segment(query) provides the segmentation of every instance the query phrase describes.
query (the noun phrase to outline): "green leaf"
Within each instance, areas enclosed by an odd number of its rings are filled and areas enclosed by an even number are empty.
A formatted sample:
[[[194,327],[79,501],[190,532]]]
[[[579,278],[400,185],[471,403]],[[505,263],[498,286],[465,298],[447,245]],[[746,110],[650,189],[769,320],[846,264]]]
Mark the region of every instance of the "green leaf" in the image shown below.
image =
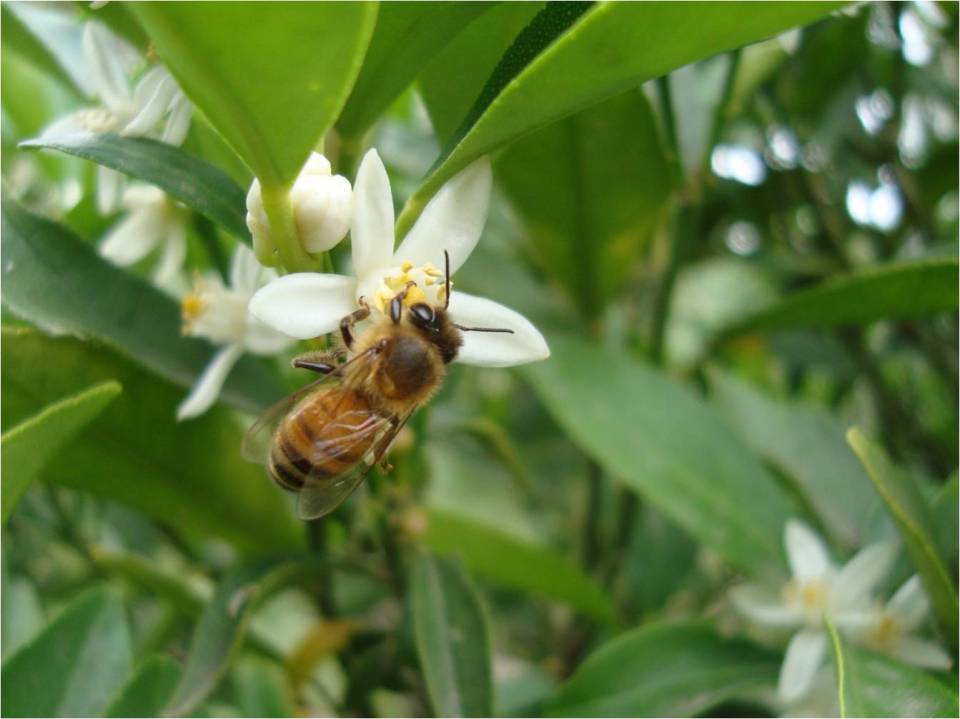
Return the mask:
[[[958,497],[958,475],[955,470],[950,479],[938,490],[931,503],[931,510],[933,517],[933,527],[936,534],[941,552],[946,559],[946,566],[953,568],[955,579],[958,560],[958,538],[960,538],[960,519],[957,509],[960,504]]]
[[[217,4],[211,3],[138,3],[133,9],[160,54],[187,94],[266,186],[282,186],[292,181],[338,115],[357,76],[375,24],[377,4],[369,2],[348,3],[296,3],[277,7],[262,3]]]
[[[744,332],[805,328],[824,328],[851,325],[863,325],[879,320],[904,319],[923,316],[943,311],[955,311],[958,306],[958,257],[939,257],[931,259],[890,263],[831,279],[809,290],[798,292],[730,327],[724,334],[728,336]]]
[[[635,259],[658,226],[671,191],[670,173],[650,106],[640,90],[632,90],[535,132],[511,145],[495,162],[496,177],[516,209],[548,274],[561,281],[589,318],[600,314],[608,299],[618,291],[635,266]]]
[[[530,380],[541,399],[568,435],[617,479],[639,493],[682,528],[747,572],[760,572],[770,563],[782,563],[781,542],[783,524],[793,511],[778,484],[736,434],[697,396],[654,370],[621,354],[567,335],[551,334],[548,339],[552,354],[549,360],[524,367],[522,373]],[[598,384],[595,371],[584,372],[585,360],[604,377]]]
[[[3,434],[0,443],[2,463],[2,519],[4,525],[17,503],[29,485],[56,456],[60,448],[71,439],[101,412],[121,391],[121,387],[117,382],[107,381],[47,406],[41,411]]]
[[[429,61],[477,17],[494,6],[493,2],[413,2],[385,3],[379,9],[375,28],[363,64],[352,91],[337,121],[338,131],[349,140],[358,140],[397,96],[413,82],[425,64]]]
[[[532,30],[521,34],[501,60],[460,127],[448,143],[420,188],[411,197],[399,221],[399,234],[404,234],[426,203],[447,180],[475,159],[531,131],[691,62],[774,35],[796,25],[807,24],[833,11],[840,3],[781,3],[765,2],[740,5],[706,3],[598,3],[587,10],[571,3],[550,4],[531,24]]]
[[[842,423],[818,406],[775,399],[764,394],[729,374],[713,368],[709,374],[714,403],[726,417],[732,426],[736,426],[754,451],[771,462],[796,484],[797,488],[817,514],[831,538],[852,550],[863,544],[863,533],[876,507],[876,499],[870,481],[845,440],[846,429]]]
[[[470,519],[438,509],[428,509],[428,522],[423,541],[433,552],[457,555],[472,572],[493,581],[541,596],[547,599],[564,602],[590,616],[604,622],[611,622],[615,613],[610,600],[596,583],[573,563],[547,548],[536,545]]]
[[[412,576],[412,602],[417,652],[425,678],[429,696],[436,716],[491,716],[493,711],[490,642],[485,614],[476,590],[464,572],[449,560],[420,554],[416,560]]]
[[[327,561],[325,557],[308,557],[279,563],[274,560],[264,560],[239,567],[229,572],[219,583],[213,597],[206,605],[194,632],[182,677],[173,696],[164,710],[164,716],[180,716],[194,714],[197,707],[216,687],[227,671],[243,640],[254,611],[261,602],[277,590],[292,583],[305,575],[315,574]]]
[[[87,592],[76,599],[33,640],[22,647],[5,661],[2,668],[2,700],[4,716],[99,716],[105,709],[111,697],[121,684],[132,665],[129,628],[120,598],[112,592],[99,588]]]
[[[295,716],[297,711],[291,694],[288,677],[282,668],[276,663],[254,655],[242,656],[233,670],[232,681],[237,703],[244,716],[255,717],[288,717]]]
[[[726,700],[769,688],[775,682],[779,669],[779,657],[742,640],[722,638],[702,623],[645,626],[626,633],[607,643],[591,654],[546,706],[546,716],[585,716],[602,717],[625,716],[697,716]]]
[[[151,139],[122,137],[112,134],[73,134],[60,137],[44,136],[21,143],[19,147],[31,149],[49,148],[89,160],[153,184],[221,226],[249,245],[252,241],[246,225],[245,192],[220,169],[174,146]]]
[[[838,675],[844,681],[838,682],[842,716],[857,717],[957,717],[959,712],[957,693],[922,670],[906,665],[884,656],[848,645],[838,634],[833,633],[832,650]]]
[[[11,201],[4,200],[1,245],[2,256],[3,304],[13,313],[53,333],[66,333],[96,338],[115,347],[161,376],[189,388],[215,353],[207,341],[181,336],[180,310],[172,299],[144,281],[112,265],[98,256],[93,248],[59,225],[29,213]],[[246,356],[236,365],[225,383],[221,398],[247,411],[260,411],[282,395],[277,381],[260,363]]]
[[[153,717],[160,716],[164,707],[169,700],[182,672],[180,664],[165,655],[156,655],[148,658],[143,662],[112,702],[106,712],[106,717]]]
[[[858,428],[854,427],[847,434],[847,440],[860,460],[896,524],[907,551],[929,596],[945,637],[955,648],[957,639],[959,607],[956,588],[942,557],[931,529],[933,525],[928,506],[911,476],[893,464],[879,446],[866,438]]]
[[[4,576],[2,585],[3,597],[0,607],[0,616],[2,616],[2,655],[4,659],[31,638],[44,624],[44,612],[37,591],[32,582],[21,577],[12,577]]]
[[[104,348],[65,337],[49,338],[32,329],[2,329],[2,357],[3,425],[10,426],[58,399],[107,380],[117,380],[125,390],[60,453],[45,475],[47,479],[127,504],[182,532],[222,537],[244,551],[261,553],[301,547],[302,533],[282,493],[267,478],[262,468],[244,461],[239,454],[243,431],[227,408],[217,407],[190,423],[177,423],[173,417],[183,392]]]

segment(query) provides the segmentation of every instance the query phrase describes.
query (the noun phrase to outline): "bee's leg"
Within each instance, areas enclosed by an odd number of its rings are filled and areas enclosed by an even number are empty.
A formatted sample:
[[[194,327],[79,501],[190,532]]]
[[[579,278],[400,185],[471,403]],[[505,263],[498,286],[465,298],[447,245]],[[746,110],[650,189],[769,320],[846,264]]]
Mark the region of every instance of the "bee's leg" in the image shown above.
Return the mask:
[[[363,299],[361,298],[359,302],[361,307],[342,319],[340,323],[340,328],[344,346],[348,349],[352,348],[353,340],[351,329],[353,325],[368,318],[370,314],[370,310]]]
[[[315,351],[311,352],[307,352],[296,357],[292,361],[292,367],[306,369],[326,375],[332,373],[340,367],[338,360],[345,354],[344,350],[339,349],[332,352]]]

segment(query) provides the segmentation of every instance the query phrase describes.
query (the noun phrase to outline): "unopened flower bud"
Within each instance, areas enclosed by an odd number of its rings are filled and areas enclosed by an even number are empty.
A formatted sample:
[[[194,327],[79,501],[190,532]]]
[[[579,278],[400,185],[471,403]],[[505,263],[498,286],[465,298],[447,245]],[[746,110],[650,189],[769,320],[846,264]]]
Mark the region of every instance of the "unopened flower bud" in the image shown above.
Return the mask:
[[[345,177],[332,174],[329,161],[322,154],[312,153],[297,178],[290,192],[290,200],[299,237],[303,247],[308,253],[319,253],[329,250],[344,238],[350,226],[352,211],[352,189],[350,183]],[[259,180],[254,179],[247,196],[247,225],[252,235],[258,256],[263,256],[260,248],[272,246],[269,221],[264,208]]]

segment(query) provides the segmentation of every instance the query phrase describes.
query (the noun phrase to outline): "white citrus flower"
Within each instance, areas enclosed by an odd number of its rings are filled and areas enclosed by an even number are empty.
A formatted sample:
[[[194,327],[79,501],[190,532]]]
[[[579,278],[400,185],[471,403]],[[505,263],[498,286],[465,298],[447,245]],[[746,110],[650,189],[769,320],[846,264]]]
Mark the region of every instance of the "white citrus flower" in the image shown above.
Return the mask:
[[[854,639],[877,651],[909,664],[936,670],[948,670],[952,663],[949,655],[938,643],[912,636],[928,616],[930,605],[918,576],[915,575],[902,585],[886,604],[876,606],[869,614],[868,620],[852,632]]]
[[[100,255],[119,266],[127,266],[137,263],[157,247],[162,246],[159,258],[152,272],[151,278],[156,285],[162,288],[172,288],[182,268],[186,254],[186,224],[189,212],[156,187],[140,184],[131,184],[123,192],[121,206],[127,210],[126,216],[113,226],[99,246]]]
[[[85,58],[94,75],[95,95],[102,105],[83,108],[57,120],[44,131],[43,135],[50,137],[69,134],[115,132],[125,136],[148,136],[170,144],[180,145],[186,137],[193,107],[172,76],[163,66],[157,65],[146,71],[133,87],[129,78],[140,60],[134,49],[97,22],[88,22],[84,29],[83,44]],[[97,204],[102,214],[110,214],[118,207],[123,188],[123,177],[119,172],[98,165]]]
[[[225,380],[233,366],[245,352],[261,355],[274,355],[290,345],[290,339],[265,325],[249,314],[248,307],[251,297],[262,284],[276,277],[275,272],[260,265],[252,251],[244,245],[238,245],[232,257],[228,287],[216,275],[198,276],[194,290],[182,299],[182,309],[185,334],[206,338],[223,348],[214,356],[198,379],[189,395],[178,407],[177,418],[181,420],[201,415],[216,401]]]
[[[443,304],[445,287],[443,274],[444,252],[449,252],[451,274],[464,263],[479,240],[486,219],[492,180],[488,159],[480,159],[451,179],[431,200],[410,232],[394,253],[394,212],[388,175],[375,149],[368,152],[362,162],[355,181],[351,231],[352,257],[355,276],[315,273],[297,273],[278,278],[256,293],[251,303],[251,312],[272,327],[294,338],[307,339],[334,331],[342,318],[357,308],[360,296],[382,315],[392,297],[410,281],[417,283],[407,293],[405,305],[421,301]],[[449,304],[450,317],[459,325],[501,328],[513,333],[466,332],[456,361],[476,365],[502,367],[545,359],[550,353],[542,334],[524,316],[492,300],[452,291]]]
[[[749,619],[760,625],[776,629],[799,629],[789,641],[778,681],[778,697],[785,702],[794,702],[808,691],[826,654],[828,642],[824,621],[828,617],[839,630],[854,630],[862,626],[872,604],[871,594],[890,569],[895,558],[896,546],[889,543],[879,543],[867,546],[842,567],[837,567],[830,558],[828,550],[818,535],[800,521],[790,519],[785,526],[784,543],[792,577],[777,596],[755,585],[745,585],[735,589],[732,596],[736,607]]]
[[[321,154],[313,152],[309,157],[290,191],[290,199],[299,236],[304,249],[309,253],[318,253],[328,251],[344,238],[350,227],[352,208],[352,187],[345,177],[332,174],[330,162]],[[259,180],[254,179],[247,196],[247,225],[253,237],[255,251],[258,257],[263,257],[271,251],[274,243],[271,239],[269,222],[264,210]]]

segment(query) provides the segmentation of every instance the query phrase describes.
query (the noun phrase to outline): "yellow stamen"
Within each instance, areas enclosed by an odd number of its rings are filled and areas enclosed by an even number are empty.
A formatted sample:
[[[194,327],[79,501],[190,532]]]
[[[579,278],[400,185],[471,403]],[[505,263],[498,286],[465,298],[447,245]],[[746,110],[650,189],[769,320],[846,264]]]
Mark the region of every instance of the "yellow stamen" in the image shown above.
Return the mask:
[[[402,272],[406,273],[410,271],[415,265],[410,261],[406,261],[401,264],[401,268]]]

